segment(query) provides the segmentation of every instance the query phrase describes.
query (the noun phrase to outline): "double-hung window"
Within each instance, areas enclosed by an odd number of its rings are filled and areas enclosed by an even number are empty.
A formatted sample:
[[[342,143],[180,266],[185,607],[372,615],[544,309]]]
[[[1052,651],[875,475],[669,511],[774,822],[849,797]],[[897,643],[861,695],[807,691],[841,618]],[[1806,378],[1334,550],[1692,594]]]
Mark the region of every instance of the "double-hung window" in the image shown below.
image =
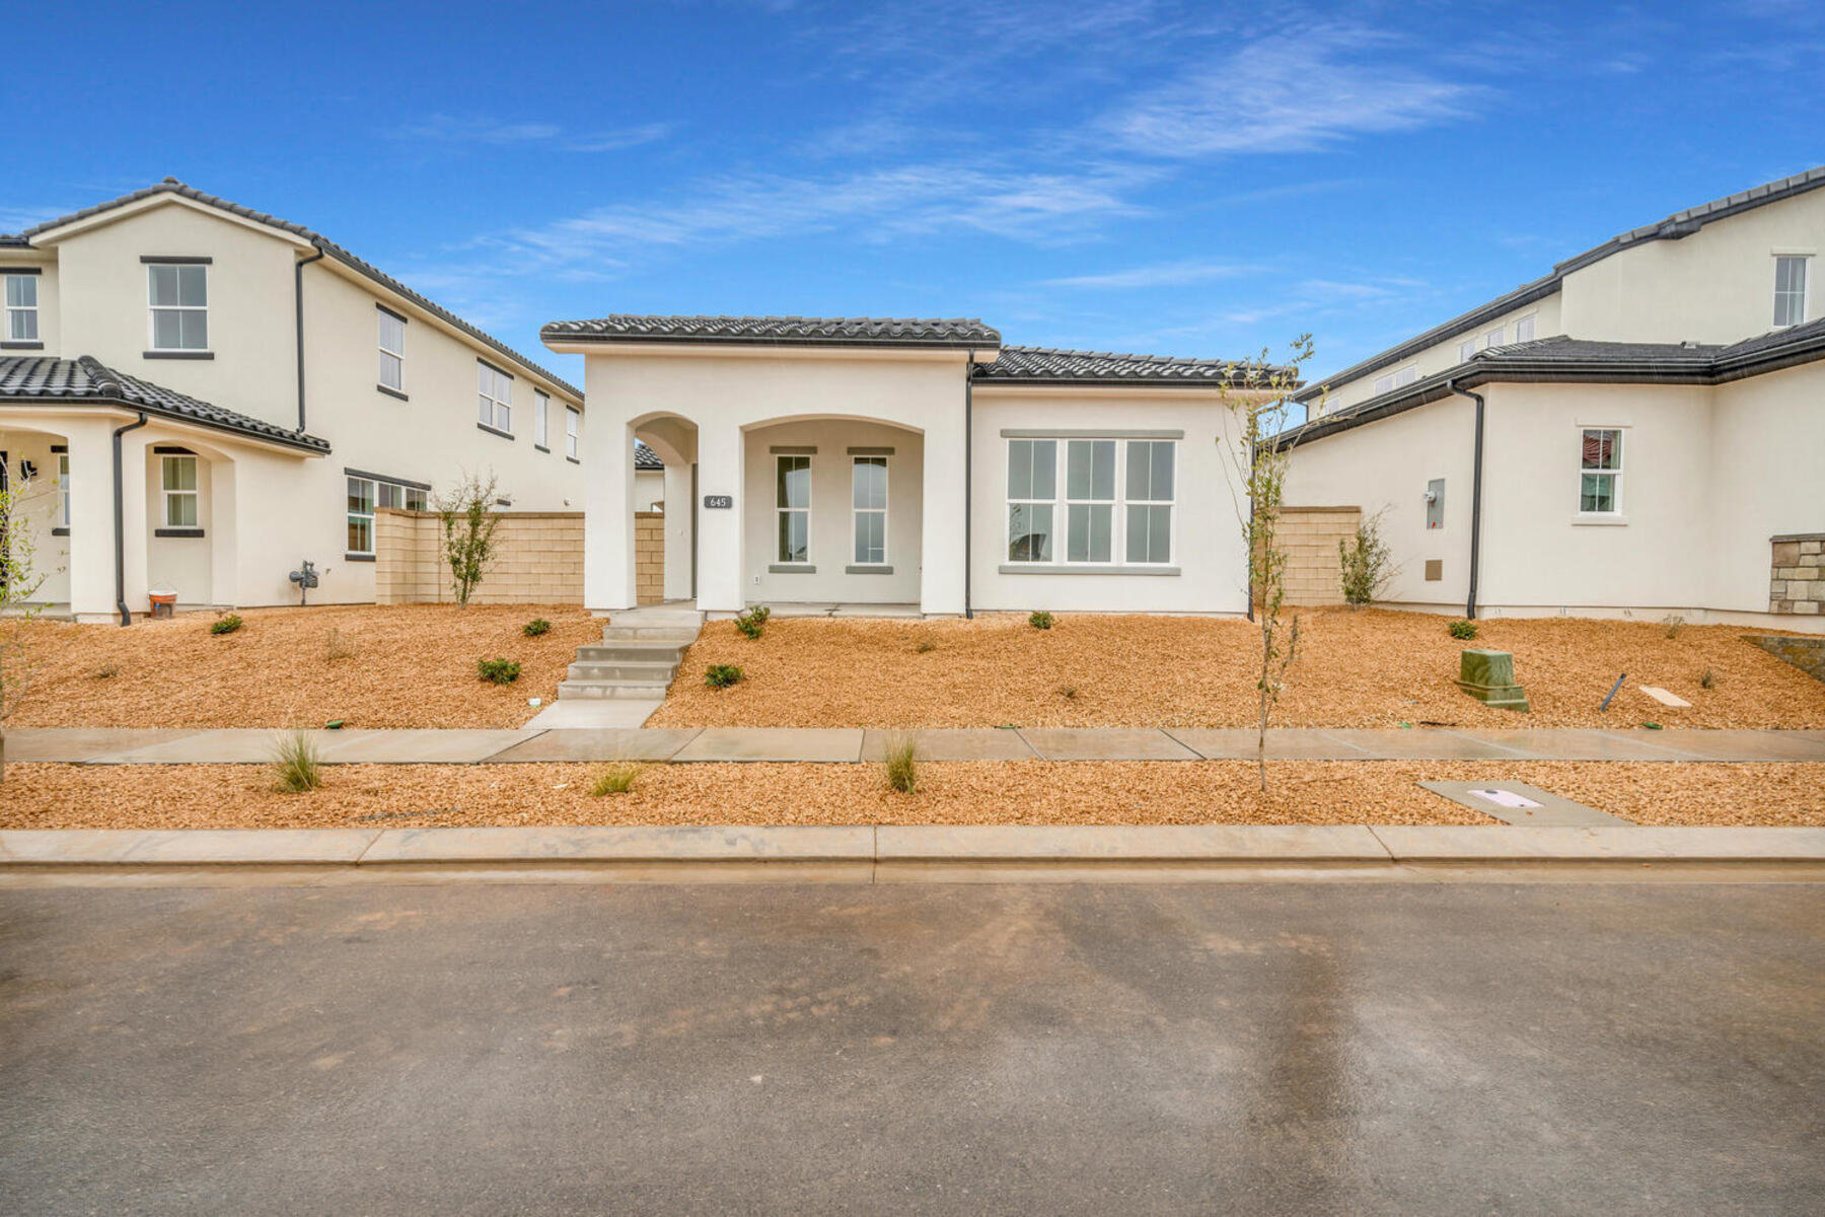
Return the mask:
[[[1515,336],[1514,341],[1518,343],[1532,341],[1536,335],[1536,315],[1528,315],[1517,320],[1515,324]]]
[[[71,510],[71,492],[69,456],[67,450],[56,454],[57,473],[56,478],[57,504],[55,528],[68,530],[70,526]]]
[[[1395,387],[1401,387],[1416,381],[1419,373],[1416,365],[1411,365],[1398,371],[1395,376],[1394,381]]]
[[[1498,326],[1488,331],[1485,337],[1485,346],[1493,348],[1504,345],[1506,330],[1506,326]]]
[[[478,420],[480,425],[502,433],[512,434],[512,393],[513,377],[489,364],[478,361]]]
[[[1394,375],[1386,374],[1376,378],[1373,385],[1373,392],[1377,395],[1391,391],[1394,386]]]
[[[1617,514],[1621,511],[1620,498],[1622,470],[1622,430],[1608,428],[1585,428],[1581,434],[1581,478],[1579,510],[1581,514]]]
[[[209,349],[208,333],[207,264],[194,262],[152,262],[148,268],[151,351],[205,351]]]
[[[809,560],[809,529],[812,458],[808,455],[778,455],[776,459],[776,507],[778,518],[777,562],[784,564],[807,564]]]
[[[403,392],[403,365],[405,349],[405,318],[377,305],[378,331],[378,385],[397,392]]]
[[[40,338],[38,307],[38,275],[7,274],[0,277],[4,285],[4,296],[0,303],[4,309],[4,327],[0,329],[0,339],[9,342],[38,342]]]
[[[1460,342],[1458,349],[1458,357],[1460,362],[1466,362],[1473,358],[1477,349],[1477,344],[1474,337]]]
[[[567,406],[565,414],[565,455],[572,460],[580,460],[580,428],[581,414],[578,408]]]
[[[886,565],[886,546],[888,459],[880,454],[854,457],[852,476],[852,496],[854,547],[854,563],[861,565]]]
[[[1050,563],[1053,559],[1054,507],[1056,488],[1057,440],[1014,439],[1009,442],[1008,505],[1008,562]]]
[[[199,527],[198,458],[194,455],[161,455],[162,491],[164,504],[163,527],[174,529],[188,529]]]
[[[1126,535],[1125,561],[1132,564],[1168,564],[1171,560],[1172,513],[1174,500],[1175,444],[1169,441],[1130,441],[1125,444],[1127,452],[1125,489]]]
[[[349,477],[347,481],[347,553],[371,556],[374,552],[374,514],[377,502],[376,482],[370,479]]]
[[[534,442],[539,448],[548,449],[549,413],[550,401],[549,396],[542,391],[535,390],[534,419]]]
[[[1805,256],[1776,256],[1775,262],[1774,327],[1786,327],[1800,324],[1805,320],[1808,266],[1809,258]]]
[[[1071,562],[1107,563],[1113,561],[1113,538],[1115,499],[1115,440],[1069,440],[1067,444],[1066,496],[1067,504],[1066,534],[1067,544],[1066,560]]]

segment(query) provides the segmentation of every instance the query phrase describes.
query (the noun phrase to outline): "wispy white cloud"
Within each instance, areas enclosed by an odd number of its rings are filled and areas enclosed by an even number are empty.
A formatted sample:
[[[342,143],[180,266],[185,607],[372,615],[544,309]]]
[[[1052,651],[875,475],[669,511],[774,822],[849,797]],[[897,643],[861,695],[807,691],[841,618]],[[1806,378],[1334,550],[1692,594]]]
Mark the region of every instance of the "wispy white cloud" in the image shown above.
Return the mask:
[[[1045,280],[1041,286],[1097,289],[1124,289],[1180,286],[1234,278],[1258,272],[1263,268],[1252,265],[1188,261],[1160,263],[1098,274],[1089,274]]]
[[[1480,99],[1480,88],[1404,66],[1387,36],[1355,27],[1327,27],[1273,34],[1241,46],[1219,60],[1116,108],[1099,125],[1131,152],[1151,156],[1188,159],[1241,154],[1310,151],[1352,136],[1409,130],[1465,117]]]
[[[436,114],[399,126],[389,133],[392,138],[407,142],[453,146],[468,145],[486,147],[534,146],[568,152],[589,153],[613,151],[662,140],[674,130],[671,123],[655,122],[606,131],[572,132],[557,124],[537,122],[507,122],[483,116],[458,117],[446,114]]]

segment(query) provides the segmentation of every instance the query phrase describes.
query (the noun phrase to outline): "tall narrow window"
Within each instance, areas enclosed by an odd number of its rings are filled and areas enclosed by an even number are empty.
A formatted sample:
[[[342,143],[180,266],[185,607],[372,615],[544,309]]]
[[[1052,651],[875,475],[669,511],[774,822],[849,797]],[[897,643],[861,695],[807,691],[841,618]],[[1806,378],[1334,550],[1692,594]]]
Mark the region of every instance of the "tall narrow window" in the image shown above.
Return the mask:
[[[1045,563],[1053,560],[1054,504],[1056,496],[1057,440],[1009,440],[1008,505],[1008,561]]]
[[[478,362],[478,420],[481,425],[505,433],[512,432],[512,376],[488,364]]]
[[[1530,315],[1519,319],[1515,324],[1515,343],[1533,341],[1536,333],[1536,316]]]
[[[1109,563],[1113,558],[1113,522],[1115,491],[1115,440],[1072,440],[1067,443],[1066,497],[1067,501],[1067,562]]]
[[[67,452],[56,453],[57,465],[57,506],[55,527],[67,530],[70,526],[71,510],[71,494],[69,456]]]
[[[535,426],[535,443],[542,448],[549,448],[548,430],[549,426],[548,418],[550,403],[549,396],[543,392],[535,390],[534,420]]]
[[[165,455],[161,457],[164,506],[164,528],[194,528],[199,526],[197,470],[197,458],[193,455]]]
[[[4,328],[0,330],[0,337],[9,342],[37,342],[40,337],[38,310],[38,277],[34,275],[4,275]]]
[[[1458,349],[1458,357],[1461,362],[1466,362],[1473,357],[1477,349],[1476,340],[1472,338],[1460,342]]]
[[[396,391],[403,391],[403,367],[406,319],[383,308],[378,308],[378,385]]]
[[[151,349],[155,351],[203,351],[208,349],[207,266],[200,264],[153,263],[148,266],[150,313]]]
[[[1622,432],[1618,429],[1583,429],[1581,446],[1581,467],[1580,512],[1586,514],[1614,514],[1620,511],[1620,482],[1622,467]]]
[[[781,455],[777,458],[776,503],[778,518],[777,562],[791,564],[809,563],[808,537],[811,488],[811,457],[807,455]]]
[[[565,454],[569,459],[580,460],[580,430],[581,412],[574,407],[566,406],[565,429]]]
[[[1174,487],[1175,444],[1170,441],[1128,441],[1127,446],[1125,499],[1126,507],[1126,563],[1167,564],[1171,559],[1171,540]]]
[[[886,456],[861,456],[854,458],[852,495],[854,543],[854,563],[864,565],[884,565],[886,561],[887,486],[888,470]]]
[[[1775,259],[1774,325],[1779,328],[1801,324],[1805,320],[1807,287],[1808,258],[1804,256],[1780,256]]]
[[[377,495],[375,481],[368,479],[349,477],[347,481],[347,553],[367,555],[374,553],[374,517]]]

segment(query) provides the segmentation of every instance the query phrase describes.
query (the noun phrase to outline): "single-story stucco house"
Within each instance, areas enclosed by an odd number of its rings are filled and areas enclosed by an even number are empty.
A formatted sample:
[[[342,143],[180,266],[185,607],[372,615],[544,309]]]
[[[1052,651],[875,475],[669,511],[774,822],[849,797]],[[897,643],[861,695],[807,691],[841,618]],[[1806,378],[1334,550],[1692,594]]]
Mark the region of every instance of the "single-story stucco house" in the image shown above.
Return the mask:
[[[713,613],[734,613],[751,604],[864,606],[942,614],[1029,608],[1241,614],[1247,609],[1247,570],[1237,513],[1238,399],[1249,397],[1232,362],[1010,347],[980,320],[762,317],[612,316],[545,325],[541,336],[551,350],[583,355],[592,423],[585,435],[585,599],[592,611],[624,609],[636,604],[634,516],[645,500],[636,490],[635,446],[645,444],[664,464],[664,597]]]
[[[1286,500],[1308,506],[1339,504],[1379,513],[1398,568],[1385,599],[1400,606],[1475,616],[1559,614],[1727,621],[1825,632],[1825,294],[1815,286],[1825,235],[1825,166],[1674,214],[1561,262],[1548,274],[1310,386],[1295,396],[1308,404],[1309,420],[1278,438],[1291,451]]]

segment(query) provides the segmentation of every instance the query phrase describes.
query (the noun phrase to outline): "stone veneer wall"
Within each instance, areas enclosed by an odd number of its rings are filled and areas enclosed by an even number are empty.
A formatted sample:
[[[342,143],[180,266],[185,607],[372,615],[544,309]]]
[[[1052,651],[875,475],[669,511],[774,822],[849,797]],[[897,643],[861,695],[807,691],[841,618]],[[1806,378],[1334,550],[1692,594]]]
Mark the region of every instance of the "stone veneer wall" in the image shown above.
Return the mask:
[[[1361,515],[1358,507],[1284,507],[1277,534],[1288,557],[1286,572],[1286,604],[1299,607],[1338,605],[1343,603],[1338,543],[1354,537]]]
[[[1820,680],[1825,682],[1825,637],[1796,637],[1776,635],[1746,636],[1749,641],[1779,658]]]
[[[581,604],[583,597],[584,515],[576,512],[499,512],[495,559],[473,597],[473,603]],[[381,604],[442,603],[455,600],[441,550],[441,522],[437,513],[382,508],[375,513],[376,601]],[[656,513],[635,514],[637,587],[640,603],[658,603],[663,597],[663,515]]]
[[[1825,533],[1784,535],[1772,537],[1772,564],[1770,594],[1770,612],[1780,614],[1825,615]]]

